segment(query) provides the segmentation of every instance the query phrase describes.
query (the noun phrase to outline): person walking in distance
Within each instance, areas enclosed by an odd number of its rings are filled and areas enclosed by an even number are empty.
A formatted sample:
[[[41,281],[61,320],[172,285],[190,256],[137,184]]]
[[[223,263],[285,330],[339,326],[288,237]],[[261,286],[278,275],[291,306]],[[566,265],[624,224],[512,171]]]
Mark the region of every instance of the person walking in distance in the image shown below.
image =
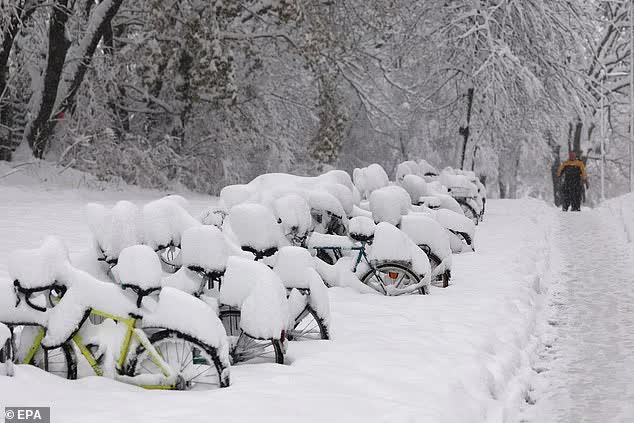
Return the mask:
[[[565,212],[571,207],[573,211],[580,211],[580,209],[583,186],[588,187],[587,176],[583,162],[577,159],[575,151],[570,151],[568,160],[563,163],[559,168],[557,172],[557,176],[564,179],[561,184],[562,196],[562,207]]]

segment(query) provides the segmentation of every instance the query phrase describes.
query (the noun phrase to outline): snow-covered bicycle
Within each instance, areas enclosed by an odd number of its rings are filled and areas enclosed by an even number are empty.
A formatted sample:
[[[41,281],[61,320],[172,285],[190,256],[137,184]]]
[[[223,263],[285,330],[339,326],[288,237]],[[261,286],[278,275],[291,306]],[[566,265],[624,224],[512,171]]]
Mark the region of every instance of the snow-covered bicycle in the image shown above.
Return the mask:
[[[214,226],[202,226],[188,229],[183,233],[181,259],[183,267],[173,275],[165,279],[163,283],[175,286],[198,297],[214,306],[223,325],[229,340],[229,353],[232,364],[249,361],[271,361],[283,365],[286,348],[286,333],[288,318],[283,316],[287,306],[282,284],[268,266],[248,258],[240,258],[242,251],[236,246],[230,243],[219,229]]]
[[[328,235],[313,233],[308,241],[308,248],[317,251],[322,250],[331,252],[338,260],[349,259],[352,272],[358,274],[361,282],[384,295],[393,296],[407,294],[429,294],[430,270],[429,261],[422,250],[411,241],[407,236],[394,226],[384,222],[376,225],[367,217],[356,217],[351,220],[349,232],[349,236]],[[355,222],[362,222],[358,226]],[[377,242],[377,236],[381,239]]]
[[[11,338],[12,338],[10,329],[2,323],[0,323],[0,375],[13,376],[13,366],[12,345]]]
[[[315,340],[326,340],[330,338],[330,309],[327,288],[323,280],[315,269],[314,259],[306,249],[294,246],[287,246],[280,249],[276,257],[276,261],[273,269],[280,278],[287,291],[291,324],[287,331],[287,338],[292,341]]]
[[[233,207],[229,216],[229,223],[234,234],[242,249],[254,254],[255,260],[261,260],[274,269],[287,291],[291,316],[291,323],[286,332],[288,340],[329,339],[329,307],[326,287],[321,278],[314,269],[313,260],[306,249],[295,246],[280,247],[284,237],[287,241],[298,240],[303,244],[308,232],[312,227],[310,220],[310,209],[307,203],[297,195],[286,195],[276,201],[273,208],[278,215],[277,222],[272,211],[265,206],[252,204],[244,204]],[[336,219],[334,214],[326,210],[318,213],[323,224],[325,218]],[[335,198],[325,193],[320,193],[313,196],[329,198],[331,203],[336,202]],[[250,227],[250,222],[257,222],[257,228]]]
[[[469,218],[475,225],[478,225],[481,219],[482,214],[481,207],[478,203],[476,196],[472,194],[469,190],[461,187],[448,188],[449,193],[459,204],[463,212],[465,217]]]
[[[17,251],[11,258],[10,272],[15,280],[16,291],[29,307],[46,314],[46,321],[42,323],[27,354],[25,363],[40,350],[45,358],[48,351],[57,350],[64,352],[61,369],[67,369],[70,377],[75,376],[78,356],[82,355],[96,376],[110,375],[118,380],[151,389],[189,389],[197,385],[229,386],[229,362],[226,336],[214,311],[201,301],[173,288],[160,289],[161,274],[159,261],[153,250],[146,246],[135,246],[124,249],[118,260],[117,271],[121,286],[99,281],[88,274],[74,267],[66,260],[60,260],[59,251],[63,249],[58,242],[48,242],[39,249]],[[31,298],[35,292],[52,299],[52,307],[44,301],[44,309]],[[88,319],[91,314],[106,318],[102,324],[93,326]],[[197,317],[194,326],[190,322],[192,314]]]

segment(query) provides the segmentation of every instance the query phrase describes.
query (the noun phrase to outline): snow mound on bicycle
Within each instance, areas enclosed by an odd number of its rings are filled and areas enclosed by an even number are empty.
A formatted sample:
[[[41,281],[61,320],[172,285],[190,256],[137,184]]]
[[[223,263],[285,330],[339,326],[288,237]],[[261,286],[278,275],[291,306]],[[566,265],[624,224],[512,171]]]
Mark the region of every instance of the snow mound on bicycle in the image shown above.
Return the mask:
[[[135,286],[142,290],[156,289],[161,286],[162,273],[160,261],[154,250],[144,245],[133,245],[122,250],[117,264],[114,268],[116,274],[119,281],[128,285]]]
[[[281,242],[282,236],[280,229],[274,216],[270,209],[260,204],[252,204],[246,203],[237,205],[231,208],[228,218],[228,224],[230,228],[230,232],[234,235],[239,245],[251,249],[253,253],[259,252],[263,253],[273,248],[277,248]]]
[[[201,223],[194,218],[174,199],[163,198],[144,205],[142,212],[143,234],[143,242],[154,250],[156,250],[172,245],[179,246],[181,241],[181,236],[186,229],[201,225]]]
[[[388,263],[395,263],[402,264],[412,269],[415,273],[424,279],[420,282],[424,285],[430,284],[430,277],[431,269],[429,260],[425,254],[405,233],[394,226],[386,222],[381,222],[376,227],[374,235],[374,240],[369,255],[371,263],[379,264]]]
[[[386,222],[394,225],[398,225],[402,216],[409,213],[411,204],[411,199],[408,193],[402,187],[391,185],[373,191],[370,196],[370,207],[375,223]]]
[[[400,228],[412,241],[426,252],[429,258],[439,261],[438,266],[433,269],[432,278],[451,269],[452,255],[450,240],[447,235],[446,229],[435,220],[428,215],[407,215],[402,217]]]
[[[213,226],[190,227],[183,233],[181,243],[181,261],[183,266],[200,269],[207,273],[216,272],[220,273],[225,271],[226,263],[230,253],[229,247],[224,235],[217,227]]]
[[[383,168],[377,164],[372,164],[367,167],[354,169],[353,174],[354,185],[356,186],[360,193],[362,198],[368,199],[371,193],[376,190],[385,187],[389,185],[389,177]]]
[[[286,329],[289,323],[289,313],[285,287],[275,272],[262,263],[235,256],[228,258],[226,270],[220,291],[219,302],[227,306],[241,309],[241,328],[250,336],[264,339],[277,338],[282,331]]]
[[[97,204],[88,204],[86,207],[86,213],[93,236],[102,252],[105,256],[107,260],[117,259],[120,253],[124,248],[141,243],[142,238],[141,215],[137,206],[130,202],[126,201],[118,201],[111,210],[107,210],[104,206]]]
[[[47,237],[41,246],[36,249],[14,251],[9,257],[8,269],[12,279],[18,281],[21,288],[32,290],[41,290],[52,286],[64,271],[64,265],[69,259],[68,251],[63,243],[57,237]]]
[[[143,314],[142,327],[147,328],[168,328],[179,331],[184,334],[193,336],[208,345],[216,348],[220,358],[225,360],[225,365],[228,366],[228,342],[226,337],[225,330],[214,309],[204,302],[175,288],[166,287],[161,290],[156,307],[151,312]]]
[[[280,249],[276,257],[275,265],[273,269],[283,283],[286,288],[294,288],[309,289],[309,283],[305,274],[307,269],[314,269],[314,260],[309,251],[303,248],[294,246],[286,246]]]

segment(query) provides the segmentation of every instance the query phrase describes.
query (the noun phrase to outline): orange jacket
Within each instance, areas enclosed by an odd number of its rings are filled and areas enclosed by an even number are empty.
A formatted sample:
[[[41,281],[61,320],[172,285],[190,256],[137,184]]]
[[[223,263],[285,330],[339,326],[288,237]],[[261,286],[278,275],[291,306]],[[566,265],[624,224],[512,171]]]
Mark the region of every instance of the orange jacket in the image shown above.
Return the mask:
[[[578,167],[579,167],[581,171],[582,181],[583,182],[585,183],[587,179],[587,176],[584,164],[580,160],[576,159],[577,160],[568,160],[563,163],[559,168],[557,172],[557,176],[560,177],[565,167],[569,166]]]

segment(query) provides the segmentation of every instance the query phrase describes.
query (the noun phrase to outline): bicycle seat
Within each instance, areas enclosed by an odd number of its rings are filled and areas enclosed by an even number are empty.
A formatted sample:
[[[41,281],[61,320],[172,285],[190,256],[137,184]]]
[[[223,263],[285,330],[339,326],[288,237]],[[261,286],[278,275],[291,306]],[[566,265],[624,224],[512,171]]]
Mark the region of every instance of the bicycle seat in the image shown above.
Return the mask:
[[[201,225],[202,224],[192,217],[175,199],[168,196],[151,202],[145,205],[142,210],[141,215],[143,223],[143,235],[144,243],[156,251],[168,248],[172,246],[179,247],[181,242],[181,236],[184,231],[189,228]]]
[[[198,226],[186,230],[182,235],[181,250],[181,263],[190,270],[209,276],[217,274],[222,275],[226,268],[226,264],[229,254],[229,247],[223,233],[216,226]]]
[[[273,269],[287,289],[294,288],[309,289],[308,278],[305,271],[310,268],[314,268],[314,258],[307,249],[295,246],[285,246],[280,249]]]
[[[349,232],[349,237],[354,240],[360,242],[368,242],[373,240],[374,236],[373,234],[368,235],[370,234],[355,233],[351,232],[350,234]]]
[[[351,219],[349,223],[349,237],[354,240],[360,242],[368,242],[374,239],[374,233],[376,226],[373,220],[368,217],[362,216],[358,216]]]
[[[241,250],[249,252],[255,255],[255,261],[258,261],[263,259],[267,257],[273,256],[278,251],[278,247],[271,247],[263,250],[252,248],[254,247],[246,246],[241,246]]]
[[[224,275],[225,271],[221,271],[213,270],[209,271],[199,266],[189,265],[191,266],[186,266],[189,270],[203,275],[214,280],[220,280]]]
[[[111,267],[113,267],[117,264],[118,260],[118,258],[107,257],[102,251],[102,255],[98,257],[97,256],[97,261],[100,261],[105,263]]]
[[[280,240],[283,238],[283,234],[272,211],[267,207],[260,204],[252,204],[250,203],[237,205],[232,208],[228,217],[229,226],[242,250],[250,252],[255,255],[257,260],[273,255],[277,250]]]
[[[206,280],[202,281],[204,286],[206,284],[208,289],[213,289],[217,281],[219,289],[225,273],[225,270],[219,271],[215,270],[209,271],[201,267],[197,266],[187,266],[188,270],[192,271],[204,276]]]
[[[161,287],[154,287],[146,289],[141,288],[137,285],[127,284],[122,284],[121,286],[123,290],[129,289],[137,295],[136,306],[140,309],[142,302],[143,298],[152,294],[153,293],[161,290]]]
[[[143,298],[153,292],[160,290],[161,286],[162,272],[161,265],[158,257],[154,251],[149,247],[144,245],[136,245],[122,250],[116,267],[119,280],[123,289],[129,289],[136,293],[138,297],[137,302],[137,307],[139,307]]]
[[[57,282],[54,282],[49,285],[44,285],[38,286],[34,288],[27,288],[21,285],[20,281],[16,279],[13,283],[17,301],[15,305],[17,306],[24,299],[28,306],[37,311],[44,312],[48,309],[45,305],[36,304],[31,301],[31,297],[35,294],[37,294],[53,288]]]
[[[417,205],[423,205],[433,210],[433,209],[437,209],[441,207],[442,202],[440,198],[435,196],[421,196],[418,200]]]
[[[11,253],[8,262],[8,268],[11,278],[15,281],[19,281],[17,286],[24,292],[28,290],[35,292],[47,290],[64,274],[66,267],[69,262],[68,253],[65,246],[59,239],[49,236],[39,248],[26,250],[18,250]]]

